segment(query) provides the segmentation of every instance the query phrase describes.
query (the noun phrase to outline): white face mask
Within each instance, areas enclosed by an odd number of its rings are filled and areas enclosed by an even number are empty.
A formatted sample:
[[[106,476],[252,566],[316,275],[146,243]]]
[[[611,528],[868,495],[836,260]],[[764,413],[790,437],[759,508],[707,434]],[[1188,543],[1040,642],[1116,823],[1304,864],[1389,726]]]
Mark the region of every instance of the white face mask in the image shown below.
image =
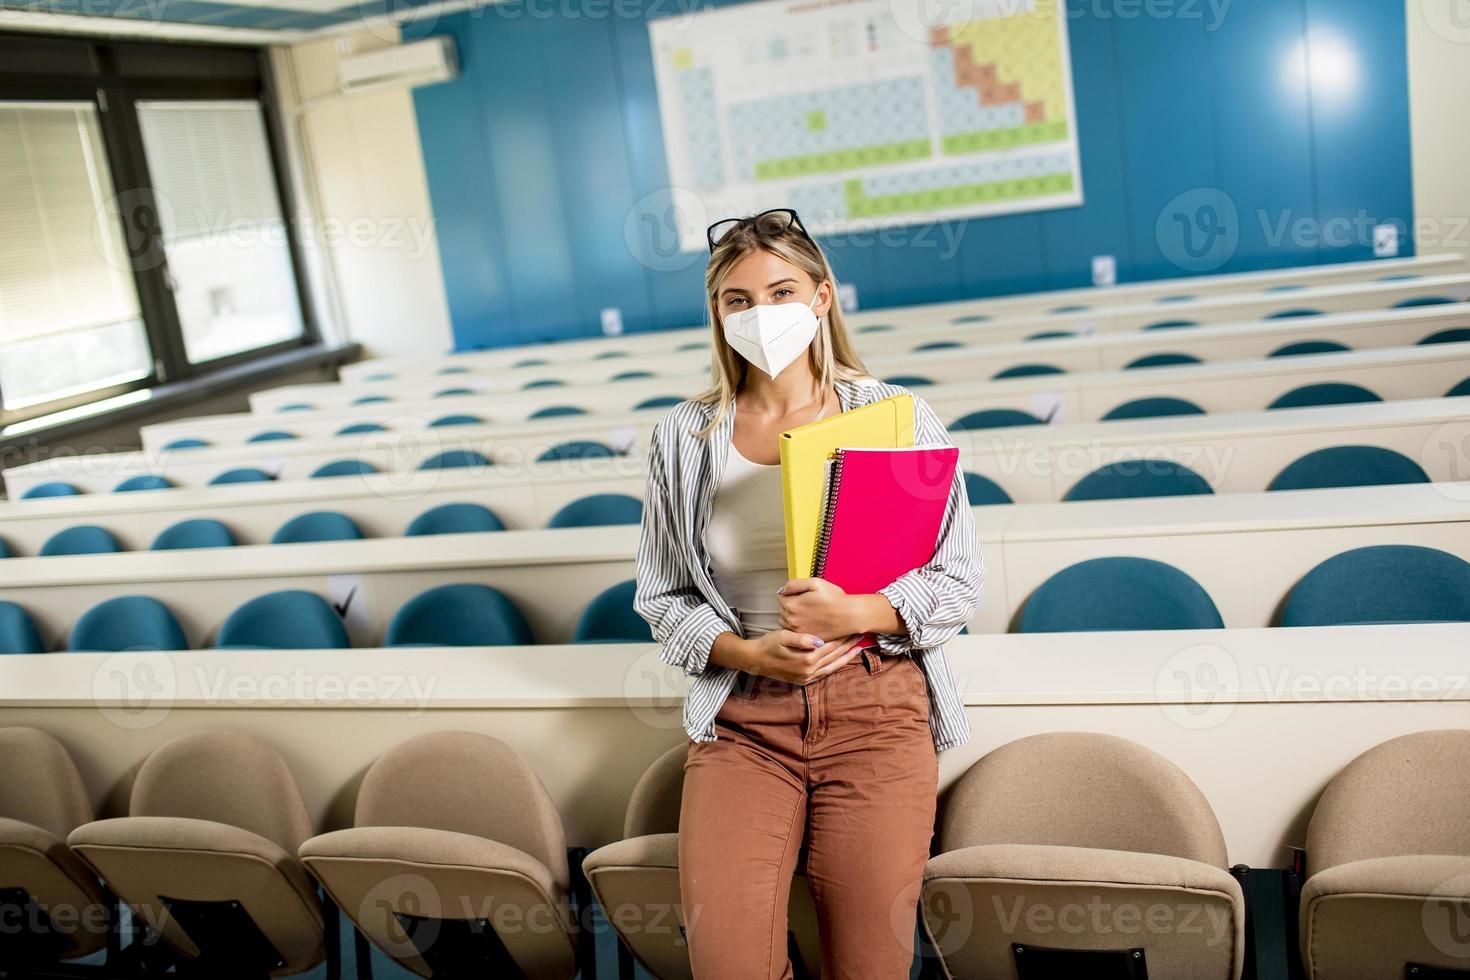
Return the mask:
[[[723,321],[724,336],[734,350],[773,379],[807,349],[816,335],[820,323],[812,310],[817,295],[807,304],[791,303],[760,305],[727,315]]]

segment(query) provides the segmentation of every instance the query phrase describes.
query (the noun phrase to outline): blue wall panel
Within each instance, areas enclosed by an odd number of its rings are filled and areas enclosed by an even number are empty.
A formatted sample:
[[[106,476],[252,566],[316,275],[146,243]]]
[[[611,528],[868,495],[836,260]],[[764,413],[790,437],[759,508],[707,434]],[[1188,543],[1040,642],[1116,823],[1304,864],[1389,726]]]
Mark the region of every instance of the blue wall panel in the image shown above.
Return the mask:
[[[1093,255],[1115,256],[1119,281],[1359,259],[1373,254],[1362,229],[1380,221],[1413,221],[1403,6],[1376,0],[1235,0],[1231,4],[1114,5],[1067,0],[1085,203],[1082,207],[823,239],[839,280],[854,283],[864,308],[1086,285]],[[441,18],[432,31],[456,36],[464,65],[460,80],[417,90],[415,96],[456,341],[463,348],[598,335],[600,309],[619,307],[628,332],[683,326],[703,321],[703,253],[678,253],[673,246],[674,209],[699,206],[669,192],[645,12],[670,14],[665,0],[564,0],[558,5],[516,0]],[[1330,220],[1350,229],[1344,242],[1319,242]]]

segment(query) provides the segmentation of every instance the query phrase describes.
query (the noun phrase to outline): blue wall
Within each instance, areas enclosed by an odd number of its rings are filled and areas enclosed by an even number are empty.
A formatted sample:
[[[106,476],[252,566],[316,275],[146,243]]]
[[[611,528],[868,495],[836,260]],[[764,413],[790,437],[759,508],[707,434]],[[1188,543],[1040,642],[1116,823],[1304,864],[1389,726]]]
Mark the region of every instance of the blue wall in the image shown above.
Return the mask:
[[[882,240],[824,236],[839,281],[855,282],[863,308],[1089,285],[1093,255],[1116,255],[1119,281],[1371,258],[1371,224],[1399,221],[1401,250],[1408,255],[1412,206],[1404,5],[1373,0],[1213,0],[1070,0],[1069,26],[1086,204],[1082,207],[953,223],[957,248],[931,228],[887,231]],[[599,334],[601,308],[619,307],[628,332],[689,325],[703,319],[702,255],[673,251],[665,164],[646,18],[686,10],[694,0],[515,0],[458,13],[419,31],[454,36],[463,68],[458,81],[416,90],[415,99],[456,342],[463,349]],[[1292,57],[1307,38],[1331,67],[1347,61],[1346,85],[1323,70],[1292,72]]]

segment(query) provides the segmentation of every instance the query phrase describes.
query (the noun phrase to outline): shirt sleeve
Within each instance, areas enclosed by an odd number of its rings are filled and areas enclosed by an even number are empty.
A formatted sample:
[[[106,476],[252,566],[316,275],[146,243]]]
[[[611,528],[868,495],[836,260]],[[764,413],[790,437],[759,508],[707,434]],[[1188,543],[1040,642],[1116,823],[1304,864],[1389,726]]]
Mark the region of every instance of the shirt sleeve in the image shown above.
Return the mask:
[[[985,569],[961,467],[956,467],[934,557],[927,564],[904,574],[878,592],[887,598],[907,630],[907,634],[875,633],[881,652],[889,654],[910,654],[916,650],[940,646],[958,634],[982,604]],[[923,445],[954,445],[950,435],[928,404],[915,396],[916,443]]]
[[[702,597],[689,569],[687,549],[681,542],[677,524],[677,510],[672,504],[675,495],[685,488],[671,486],[664,448],[664,422],[654,429],[648,456],[645,493],[636,561],[634,609],[649,625],[656,641],[661,644],[661,661],[680,668],[691,677],[704,673],[715,638],[731,629],[715,608]]]

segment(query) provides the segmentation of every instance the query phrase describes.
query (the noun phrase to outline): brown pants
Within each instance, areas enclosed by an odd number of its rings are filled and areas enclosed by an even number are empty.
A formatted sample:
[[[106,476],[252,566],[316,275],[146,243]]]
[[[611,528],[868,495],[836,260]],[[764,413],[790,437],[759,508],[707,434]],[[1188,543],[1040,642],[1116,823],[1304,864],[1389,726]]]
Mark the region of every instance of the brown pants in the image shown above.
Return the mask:
[[[823,980],[900,980],[910,973],[918,896],[934,824],[938,765],[930,730],[927,686],[920,666],[909,656],[884,656],[870,649],[840,669],[804,687],[742,673],[716,718],[716,741],[691,743],[685,770],[679,838],[680,887],[695,980],[789,980],[793,974],[786,943],[789,885],[805,839],[807,876],[819,920]]]

